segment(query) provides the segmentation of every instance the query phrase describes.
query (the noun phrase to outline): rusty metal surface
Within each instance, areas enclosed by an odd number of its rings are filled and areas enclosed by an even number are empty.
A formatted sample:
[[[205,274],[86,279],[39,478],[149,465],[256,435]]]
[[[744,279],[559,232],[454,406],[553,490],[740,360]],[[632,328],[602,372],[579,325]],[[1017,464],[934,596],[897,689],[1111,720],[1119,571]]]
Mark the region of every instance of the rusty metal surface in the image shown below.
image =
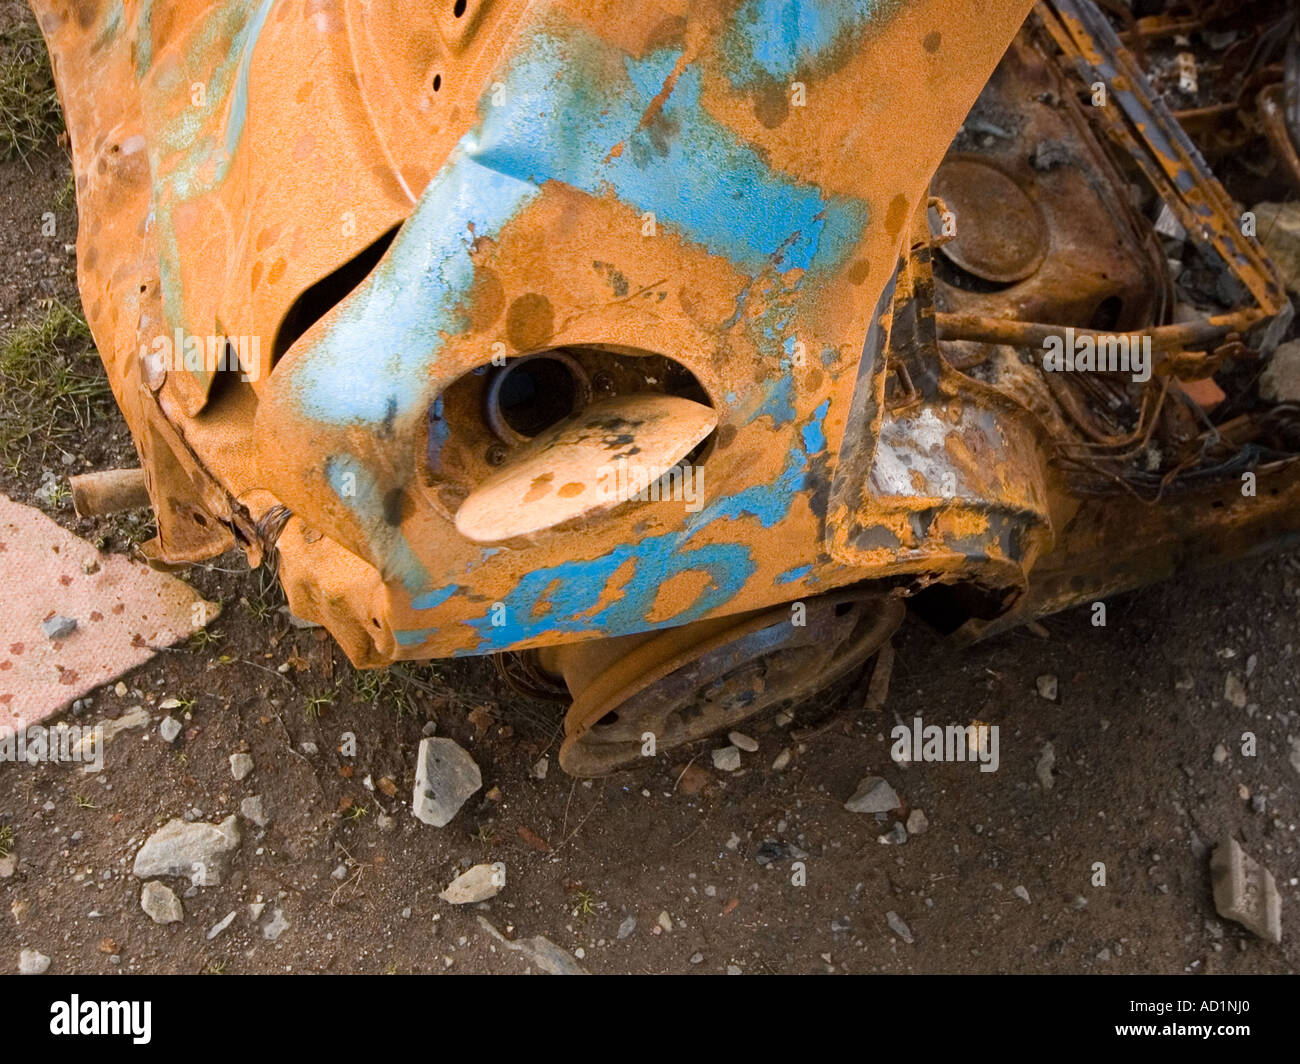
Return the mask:
[[[663,631],[552,648],[542,652],[543,662],[564,679],[575,700],[565,719],[565,739],[559,756],[562,767],[572,775],[599,776],[713,733],[724,732],[764,710],[800,699],[828,685],[870,657],[895,631],[906,613],[901,598],[846,590],[817,598],[794,625],[790,607],[780,607]],[[654,736],[653,754],[647,752],[646,735]]]
[[[258,521],[279,503],[293,511],[276,545],[293,612],[325,623],[357,663],[497,650],[677,625],[826,590],[864,577],[821,551],[824,496],[869,313],[935,166],[1028,9],[1028,1],[798,4],[787,20],[769,3],[470,3],[460,19],[449,5],[408,8],[347,3],[181,3],[35,5],[54,56],[71,136],[82,216],[80,264],[87,314],[148,468],[165,558],[196,558],[242,541],[258,552]],[[508,358],[559,347],[667,356],[691,375],[719,417],[704,509],[688,515],[648,506],[506,551],[459,536],[440,492],[447,458],[470,450],[441,433],[438,399],[502,351]],[[301,295],[401,224],[376,267],[281,352],[277,336]],[[241,373],[164,367],[138,353],[175,331],[259,339],[239,347]],[[494,468],[477,455],[455,464],[451,501]],[[492,624],[492,604],[503,603],[507,624]]]
[[[818,681],[878,643],[866,602],[892,621],[901,597],[969,637],[1300,531],[1300,428],[1294,408],[1262,404],[1251,383],[1290,324],[1291,308],[1278,275],[1199,152],[1103,14],[1085,0],[1014,0],[612,2],[485,2],[408,8],[356,0],[78,3],[35,0],[68,115],[81,217],[79,268],[86,313],[138,447],[160,528],[150,554],[177,563],[241,547],[254,565],[275,553],[294,614],[326,624],[355,664],[518,650],[517,683],[540,693],[562,676],[577,699],[566,725],[565,768],[588,774],[623,764],[646,722],[683,743]],[[1050,373],[1043,349],[1066,338],[1100,344],[1120,332],[1152,345],[1150,378]],[[675,467],[702,474],[700,504],[586,497],[609,459],[632,460],[648,481]],[[1162,207],[1186,232],[1203,299],[1176,285],[1155,220]],[[1174,23],[1121,19],[1136,49],[1163,38]],[[817,618],[816,636],[777,622],[797,599]],[[1293,99],[1272,94],[1274,136],[1285,134]],[[1259,475],[1258,496],[1240,498],[1241,472]]]

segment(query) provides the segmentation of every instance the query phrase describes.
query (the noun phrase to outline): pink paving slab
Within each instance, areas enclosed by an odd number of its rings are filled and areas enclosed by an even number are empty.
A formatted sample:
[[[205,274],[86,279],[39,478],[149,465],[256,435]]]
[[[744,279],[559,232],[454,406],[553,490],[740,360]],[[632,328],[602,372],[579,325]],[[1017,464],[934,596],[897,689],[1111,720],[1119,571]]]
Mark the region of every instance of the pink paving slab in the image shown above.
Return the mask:
[[[51,717],[82,696],[151,658],[157,650],[180,641],[219,615],[219,605],[205,601],[189,584],[118,555],[103,554],[38,511],[0,495],[0,735]],[[56,615],[74,618],[78,626],[71,634],[51,641],[42,630],[42,621]]]

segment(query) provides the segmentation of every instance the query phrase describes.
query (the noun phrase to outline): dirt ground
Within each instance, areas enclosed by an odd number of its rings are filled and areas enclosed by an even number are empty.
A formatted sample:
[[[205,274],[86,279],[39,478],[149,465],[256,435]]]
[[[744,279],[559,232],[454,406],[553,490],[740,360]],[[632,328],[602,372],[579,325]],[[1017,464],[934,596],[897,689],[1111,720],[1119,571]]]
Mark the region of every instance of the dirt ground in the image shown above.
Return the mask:
[[[592,973],[1019,972],[1291,973],[1298,968],[1300,772],[1300,553],[1248,560],[1109,601],[1107,627],[1093,627],[1086,609],[1047,619],[1045,636],[1021,630],[963,649],[910,622],[899,636],[890,698],[883,714],[865,709],[865,673],[797,708],[785,727],[770,717],[744,728],[760,745],[731,775],[712,768],[709,742],[605,781],[574,782],[556,765],[561,709],[511,694],[485,659],[383,674],[357,674],[323,632],[291,628],[274,584],[233,555],[183,575],[225,609],[206,637],[165,653],[94,695],[76,718],[89,723],[144,705],[154,724],[114,738],[99,776],[68,766],[0,764],[0,828],[11,828],[17,871],[0,882],[0,971],[16,971],[20,949],[52,957],[51,972],[524,972],[529,958],[501,947],[479,924],[482,916],[512,939],[544,934]],[[66,196],[68,165],[58,152],[0,168],[0,337],[54,295],[75,307],[74,208]],[[184,898],[185,921],[159,927],[142,912],[131,862],[144,839],[172,816],[217,822],[260,794],[270,823],[262,830],[245,821],[228,880]],[[128,435],[108,398],[74,442],[34,440],[0,469],[0,490],[110,550],[126,551],[150,534],[143,518],[79,520],[65,500],[37,498],[42,477],[135,463]],[[1283,897],[1283,945],[1270,946],[1214,914],[1207,849],[1230,832],[1275,876]],[[481,767],[484,785],[445,829],[426,826],[410,814],[415,752],[428,724],[465,746]],[[939,724],[981,721],[1000,727],[1000,769],[984,774],[973,764],[893,764],[889,729],[918,715]],[[504,862],[506,889],[480,907],[456,908],[436,896],[465,865]],[[847,813],[842,804],[866,775],[883,775],[905,802],[896,816]],[[899,845],[880,839],[917,808],[930,826]],[[156,731],[171,698],[186,727],[173,746]],[[236,784],[227,759],[246,749],[257,767]],[[1044,790],[1037,767],[1048,742],[1056,755],[1052,787]],[[1245,687],[1243,708],[1224,696],[1230,674]],[[1037,693],[1043,675],[1058,677],[1055,702]],[[57,236],[40,236],[43,213],[55,211]],[[1257,756],[1242,756],[1243,732],[1257,736]],[[1096,862],[1105,863],[1105,885],[1094,885]],[[354,734],[355,757],[338,752]]]

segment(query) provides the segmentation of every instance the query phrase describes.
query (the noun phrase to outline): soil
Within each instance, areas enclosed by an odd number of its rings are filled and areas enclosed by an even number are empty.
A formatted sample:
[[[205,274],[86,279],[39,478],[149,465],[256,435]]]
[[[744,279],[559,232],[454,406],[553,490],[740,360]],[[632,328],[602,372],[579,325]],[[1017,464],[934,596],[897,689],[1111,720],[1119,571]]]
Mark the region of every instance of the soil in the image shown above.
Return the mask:
[[[233,555],[183,575],[225,608],[212,637],[163,653],[92,698],[76,718],[91,723],[143,704],[155,724],[114,738],[99,776],[68,766],[0,764],[0,826],[13,829],[17,872],[0,882],[0,971],[16,969],[21,948],[50,955],[52,972],[523,972],[529,959],[494,942],[478,923],[483,916],[510,937],[547,936],[592,972],[1290,972],[1298,968],[1300,720],[1300,553],[1249,560],[1109,601],[1105,628],[1083,609],[962,649],[910,621],[898,637],[891,693],[883,713],[865,709],[865,673],[798,707],[786,727],[769,717],[744,728],[761,746],[734,774],[713,769],[709,741],[605,781],[575,782],[556,765],[561,708],[513,695],[485,659],[431,664],[373,695],[323,631],[291,628],[272,586]],[[32,315],[42,297],[75,301],[72,207],[58,211],[58,239],[35,235],[68,176],[60,154],[0,167],[0,331]],[[220,821],[257,793],[271,821],[264,831],[241,819],[243,838],[225,882],[184,899],[185,921],[160,927],[142,912],[131,862],[146,837],[172,816]],[[134,462],[127,430],[109,402],[73,454],[36,443],[15,467],[0,470],[0,489],[109,549],[126,551],[149,534],[140,519],[89,522],[34,495],[46,468],[61,474]],[[1230,832],[1275,876],[1283,897],[1284,943],[1271,946],[1214,914],[1207,849]],[[484,785],[445,829],[424,825],[410,814],[415,752],[427,724],[464,745],[481,767]],[[934,724],[984,722],[1000,728],[1000,768],[986,774],[975,763],[895,765],[889,729],[918,716]],[[480,907],[450,906],[437,895],[465,865],[504,862],[506,888]],[[849,813],[842,806],[860,778],[883,775],[905,803],[893,816]],[[170,746],[157,733],[165,699],[183,700],[184,734]],[[912,810],[923,809],[930,827],[899,845],[879,841]],[[253,754],[254,774],[236,784],[227,759],[241,749]],[[1036,768],[1047,742],[1055,749],[1054,785],[1045,790]],[[1230,672],[1246,686],[1242,709],[1224,697]],[[289,926],[274,940],[263,931],[277,909]],[[1056,701],[1037,693],[1042,675],[1058,677]],[[1242,755],[1244,732],[1257,736],[1256,756]],[[211,940],[208,931],[233,911],[236,918]],[[770,767],[784,749],[792,753],[784,772]]]

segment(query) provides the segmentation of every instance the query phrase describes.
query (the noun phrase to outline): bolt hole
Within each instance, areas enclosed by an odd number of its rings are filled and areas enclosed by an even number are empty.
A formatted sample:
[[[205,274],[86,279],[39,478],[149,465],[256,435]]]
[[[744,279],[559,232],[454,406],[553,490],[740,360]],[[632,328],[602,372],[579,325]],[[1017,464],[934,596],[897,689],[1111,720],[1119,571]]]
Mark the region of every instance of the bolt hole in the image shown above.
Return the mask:
[[[433,79],[432,86],[434,92],[440,91],[442,81],[441,74],[436,74]]]
[[[467,6],[466,0],[455,0],[453,7],[453,13],[456,18],[462,17],[465,13]]]

